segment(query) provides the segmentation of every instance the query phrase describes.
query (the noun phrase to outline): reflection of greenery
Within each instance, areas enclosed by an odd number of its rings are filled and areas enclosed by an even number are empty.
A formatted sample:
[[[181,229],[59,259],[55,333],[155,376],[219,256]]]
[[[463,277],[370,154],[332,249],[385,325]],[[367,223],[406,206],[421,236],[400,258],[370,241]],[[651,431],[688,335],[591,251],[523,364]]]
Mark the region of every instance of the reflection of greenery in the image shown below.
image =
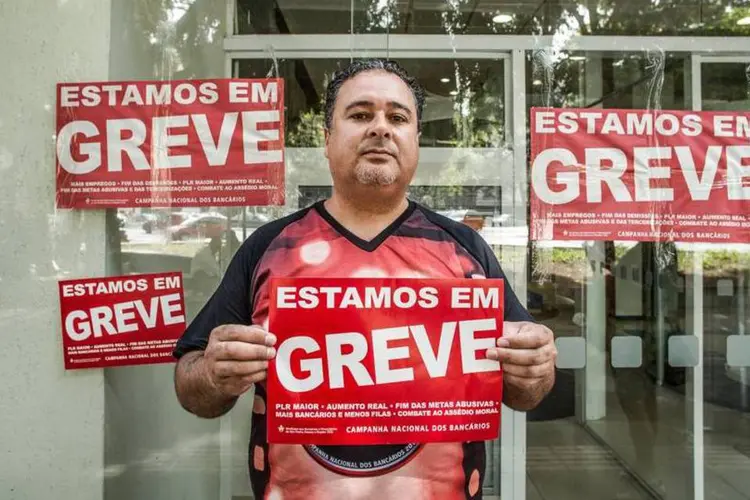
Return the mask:
[[[504,138],[504,117],[505,107],[502,71],[494,72],[503,67],[500,63],[494,62],[489,66],[476,62],[472,64],[463,63],[456,61],[456,69],[458,92],[454,104],[453,125],[458,147],[496,147],[501,145]]]
[[[358,15],[355,20],[355,33],[376,33],[388,30],[390,26],[398,25],[402,23],[402,18],[401,14],[394,6],[394,0],[358,0],[355,3],[357,10],[364,13],[364,16]]]
[[[722,274],[730,274],[740,270],[746,270],[750,269],[750,254],[727,250],[715,250],[703,252],[703,266],[704,272],[717,275]],[[694,256],[693,252],[678,251],[678,268],[679,272],[688,274],[692,273]]]
[[[586,263],[586,254],[583,249],[561,248],[552,248],[552,262],[557,263],[572,264]]]
[[[505,130],[504,123],[505,103],[502,63],[494,61],[488,63],[476,61],[472,62],[457,60],[455,66],[458,95],[449,97],[437,96],[428,99],[425,108],[428,115],[431,106],[437,106],[446,99],[453,102],[453,112],[449,119],[439,118],[424,122],[421,141],[422,146],[444,146],[470,148],[499,147],[503,145]],[[321,147],[324,142],[323,128],[324,122],[323,108],[325,103],[321,101],[313,108],[309,107],[287,117],[288,129],[286,136],[286,146],[291,147]],[[419,75],[421,69],[418,64],[411,60],[401,61],[413,75]]]
[[[729,276],[738,271],[745,271],[750,270],[750,253],[744,253],[728,250],[711,250],[703,253],[703,270],[707,275],[716,276]],[[539,272],[546,271],[542,274],[548,275],[559,270],[560,265],[583,272],[587,263],[586,251],[581,248],[557,248],[547,249],[537,247],[535,260],[549,269],[540,269]],[[693,251],[677,250],[677,271],[681,274],[692,274],[694,255]],[[618,260],[624,256],[631,248],[617,244],[615,250]],[[575,279],[580,279],[584,276],[569,276]]]
[[[748,10],[749,2],[745,0],[704,0],[699,5],[678,0],[659,2],[651,0],[591,0],[577,3],[582,7],[562,9],[560,16],[561,20],[573,18],[574,22],[568,24],[578,25],[581,34],[612,35],[620,34],[637,35],[680,35],[695,36],[715,34],[728,35],[748,35],[748,28],[736,25],[736,21],[743,17],[742,12]]]
[[[324,110],[319,111],[313,110],[308,110],[302,113],[297,119],[294,127],[287,132],[285,143],[287,147],[322,147],[324,144],[324,127],[325,123]]]
[[[137,77],[165,79],[210,78],[222,76],[223,68],[223,51],[222,42],[224,35],[223,17],[225,12],[223,6],[209,0],[158,0],[134,2],[119,0],[120,10],[123,17],[124,35],[120,43],[113,43],[113,57],[122,62],[121,66],[131,71],[136,67],[139,74],[128,74],[128,79]]]
[[[750,0],[704,0],[697,2],[682,0],[577,0],[541,1],[530,4],[517,3],[517,8],[477,9],[477,0],[443,0],[439,8],[418,8],[411,2],[396,2],[392,0],[356,0],[355,5],[353,33],[412,33],[427,34],[440,33],[452,35],[468,34],[571,35],[625,35],[636,36],[657,35],[710,36],[740,36],[750,34],[750,27],[736,25],[738,20],[750,14]],[[512,19],[506,23],[495,23],[492,18],[497,14],[512,14]]]

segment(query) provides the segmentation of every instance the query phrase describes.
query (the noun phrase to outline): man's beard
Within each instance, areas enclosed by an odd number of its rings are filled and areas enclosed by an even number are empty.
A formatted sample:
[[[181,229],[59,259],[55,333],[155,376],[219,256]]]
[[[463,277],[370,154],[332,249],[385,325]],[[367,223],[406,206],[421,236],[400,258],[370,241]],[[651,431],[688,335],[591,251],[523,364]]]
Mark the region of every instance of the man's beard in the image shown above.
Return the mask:
[[[395,183],[398,178],[398,174],[396,170],[389,165],[385,164],[376,165],[372,164],[358,164],[355,168],[354,172],[356,180],[362,185],[373,186],[389,186]]]

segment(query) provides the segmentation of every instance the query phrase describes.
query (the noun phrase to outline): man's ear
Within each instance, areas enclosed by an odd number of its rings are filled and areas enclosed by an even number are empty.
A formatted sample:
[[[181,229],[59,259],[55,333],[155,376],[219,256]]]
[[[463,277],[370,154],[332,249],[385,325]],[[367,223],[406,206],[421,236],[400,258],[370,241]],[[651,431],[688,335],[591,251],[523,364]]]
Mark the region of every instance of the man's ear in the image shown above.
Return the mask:
[[[324,154],[327,159],[328,157],[328,148],[330,136],[330,133],[328,128],[324,128]]]

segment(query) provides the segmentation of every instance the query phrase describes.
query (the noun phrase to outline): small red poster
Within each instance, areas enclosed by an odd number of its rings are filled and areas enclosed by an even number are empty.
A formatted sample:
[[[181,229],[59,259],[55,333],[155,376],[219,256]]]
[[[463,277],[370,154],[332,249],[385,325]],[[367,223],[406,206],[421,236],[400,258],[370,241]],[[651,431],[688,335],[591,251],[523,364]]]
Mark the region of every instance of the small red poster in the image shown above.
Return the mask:
[[[217,79],[204,80],[62,83],[57,85],[56,172],[58,208],[189,207],[210,206],[284,205],[284,88],[282,79]]]
[[[486,350],[495,345],[503,326],[503,280],[274,278],[271,283],[269,330],[278,336],[277,354],[268,371],[268,440],[273,443],[331,445],[363,445],[486,440],[498,437],[502,391],[501,364],[486,358]]]
[[[692,111],[534,108],[531,112],[531,240],[594,240],[665,241],[722,243],[749,243],[750,237],[750,112],[696,112]]]
[[[174,362],[171,352],[186,326],[182,277],[180,272],[59,281],[59,288],[65,369],[97,368]]]

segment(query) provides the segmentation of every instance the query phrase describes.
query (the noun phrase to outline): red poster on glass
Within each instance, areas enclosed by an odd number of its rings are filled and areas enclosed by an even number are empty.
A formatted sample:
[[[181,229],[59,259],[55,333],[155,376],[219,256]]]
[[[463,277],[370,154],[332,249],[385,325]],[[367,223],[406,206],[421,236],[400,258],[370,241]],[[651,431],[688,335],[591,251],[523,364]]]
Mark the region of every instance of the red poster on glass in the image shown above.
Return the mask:
[[[60,83],[57,87],[57,197],[57,208],[89,208],[284,205],[284,98],[283,79],[219,79],[212,80],[138,81],[132,82]]]
[[[164,273],[59,281],[59,288],[65,368],[74,369],[165,363],[173,362],[172,350],[186,327],[183,290],[181,273]]]
[[[273,443],[331,445],[360,445],[487,440],[498,437],[502,389],[502,376],[499,363],[486,358],[486,352],[503,333],[503,280],[360,279],[276,278],[271,283],[269,330],[278,336],[277,354],[268,371],[268,440]]]
[[[606,240],[750,243],[750,112],[703,112],[647,110],[575,109],[550,109],[534,108],[531,112],[531,238],[535,240]]]

